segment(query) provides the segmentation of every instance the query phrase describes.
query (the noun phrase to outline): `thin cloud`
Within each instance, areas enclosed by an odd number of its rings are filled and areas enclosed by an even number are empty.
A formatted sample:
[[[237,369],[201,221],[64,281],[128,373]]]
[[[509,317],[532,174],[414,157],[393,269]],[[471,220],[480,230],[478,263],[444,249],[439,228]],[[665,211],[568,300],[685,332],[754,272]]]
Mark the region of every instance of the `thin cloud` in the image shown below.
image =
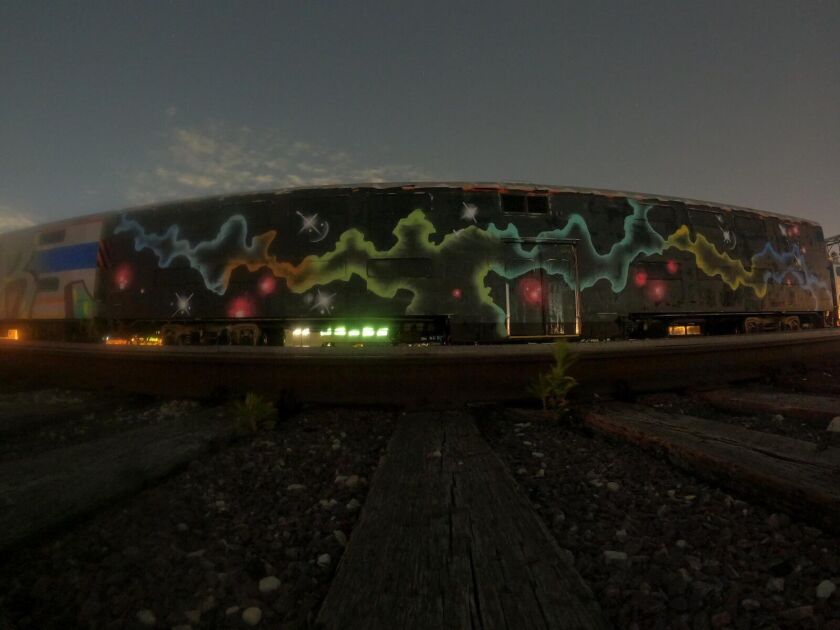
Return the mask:
[[[12,208],[8,206],[0,205],[0,233],[28,227],[36,224],[37,220],[29,214]]]
[[[156,201],[213,194],[227,194],[241,191],[314,185],[325,185],[354,182],[378,183],[387,181],[428,179],[428,174],[409,164],[371,164],[352,156],[345,151],[313,143],[288,139],[275,129],[256,130],[247,126],[231,127],[215,122],[199,127],[172,126],[166,132],[164,149],[152,157],[156,166],[132,176],[126,197],[130,203],[148,203]]]

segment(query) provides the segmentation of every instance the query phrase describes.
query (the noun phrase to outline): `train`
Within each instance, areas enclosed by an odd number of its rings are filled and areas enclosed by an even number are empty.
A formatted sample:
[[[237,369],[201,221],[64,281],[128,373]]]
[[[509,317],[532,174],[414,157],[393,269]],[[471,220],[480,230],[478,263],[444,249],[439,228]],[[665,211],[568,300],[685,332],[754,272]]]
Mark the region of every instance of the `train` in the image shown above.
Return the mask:
[[[483,183],[397,183],[307,187],[189,199],[101,213],[0,234],[0,336],[10,339],[101,342],[119,344],[331,346],[335,345],[487,343],[707,335],[825,327],[837,324],[840,260],[832,264],[821,227],[814,221],[728,205],[658,195],[527,184]]]

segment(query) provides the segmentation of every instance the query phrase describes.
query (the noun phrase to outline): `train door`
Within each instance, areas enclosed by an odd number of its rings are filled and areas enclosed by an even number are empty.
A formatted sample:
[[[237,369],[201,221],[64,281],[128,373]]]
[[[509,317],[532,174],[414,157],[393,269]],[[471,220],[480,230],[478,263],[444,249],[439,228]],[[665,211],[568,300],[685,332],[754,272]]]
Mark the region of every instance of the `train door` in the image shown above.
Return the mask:
[[[580,334],[580,296],[576,250],[573,242],[536,240],[509,243],[505,256],[506,276],[505,299],[507,332],[509,337],[571,336]]]

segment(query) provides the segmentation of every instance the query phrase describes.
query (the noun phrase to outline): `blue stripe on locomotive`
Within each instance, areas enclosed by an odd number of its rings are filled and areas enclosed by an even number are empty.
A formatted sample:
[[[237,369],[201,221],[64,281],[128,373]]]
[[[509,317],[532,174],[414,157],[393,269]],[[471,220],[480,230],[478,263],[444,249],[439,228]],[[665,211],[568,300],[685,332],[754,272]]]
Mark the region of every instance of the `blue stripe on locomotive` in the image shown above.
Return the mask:
[[[96,268],[99,242],[91,242],[45,250],[35,251],[32,267],[36,273],[54,273],[72,270]]]

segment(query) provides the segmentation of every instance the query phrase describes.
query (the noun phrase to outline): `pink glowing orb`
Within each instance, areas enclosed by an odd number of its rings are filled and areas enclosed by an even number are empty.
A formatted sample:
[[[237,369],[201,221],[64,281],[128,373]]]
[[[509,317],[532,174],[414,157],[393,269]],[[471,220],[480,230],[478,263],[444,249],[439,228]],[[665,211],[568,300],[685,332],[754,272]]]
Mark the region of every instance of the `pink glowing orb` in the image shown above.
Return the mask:
[[[539,278],[531,277],[527,277],[519,282],[518,291],[520,297],[526,304],[533,305],[542,305],[542,284]]]
[[[647,292],[649,299],[655,302],[661,302],[665,298],[666,294],[666,287],[664,283],[660,281],[652,281],[648,286]]]
[[[680,266],[678,262],[674,260],[668,260],[666,264],[666,269],[669,274],[674,275],[678,273]]]
[[[133,278],[133,272],[131,266],[125,263],[118,266],[115,270],[113,278],[115,286],[120,290],[126,290],[130,285]]]
[[[636,271],[634,275],[633,279],[635,286],[641,288],[647,284],[648,276],[647,272],[642,269]]]
[[[246,294],[244,294],[234,298],[228,305],[227,310],[228,316],[234,318],[244,318],[253,317],[256,311],[254,303],[250,296]]]
[[[277,288],[277,280],[272,274],[264,274],[258,282],[258,292],[263,296],[267,296],[273,294]]]
[[[460,300],[462,296],[462,290],[459,288],[454,288],[451,292],[452,297],[455,299]]]

